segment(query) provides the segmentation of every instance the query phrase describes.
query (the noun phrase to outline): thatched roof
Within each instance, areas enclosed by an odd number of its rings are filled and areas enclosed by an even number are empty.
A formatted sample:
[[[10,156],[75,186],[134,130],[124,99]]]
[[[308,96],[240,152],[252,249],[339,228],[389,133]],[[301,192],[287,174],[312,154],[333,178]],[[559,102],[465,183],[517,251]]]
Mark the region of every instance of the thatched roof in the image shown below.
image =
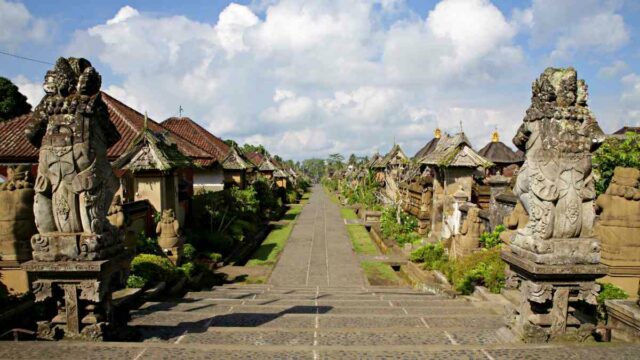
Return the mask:
[[[435,149],[430,153],[419,160],[420,163],[428,165],[443,167],[469,167],[473,168],[482,167],[490,167],[494,165],[492,162],[477,153],[473,150],[469,141],[464,133],[461,132],[453,136],[446,135],[439,140]]]
[[[131,143],[128,150],[116,160],[112,164],[114,168],[128,170],[133,172],[150,171],[160,171],[165,172],[173,169],[193,166],[191,160],[178,149],[178,147],[168,133],[156,133],[145,127]]]
[[[395,144],[389,152],[377,163],[377,167],[386,167],[390,165],[395,165],[406,162],[408,158],[399,145]]]
[[[244,156],[243,152],[237,147],[238,146],[234,144],[229,147],[229,151],[227,155],[222,162],[223,169],[228,170],[247,170],[255,168],[256,166]]]
[[[494,163],[499,164],[516,164],[524,162],[524,158],[520,156],[505,144],[499,141],[499,137],[496,131],[492,136],[492,141],[489,143],[477,153]]]
[[[414,160],[418,160],[429,154],[434,151],[441,137],[441,130],[437,127],[434,132],[434,138],[432,139],[428,142],[415,154],[413,158]]]

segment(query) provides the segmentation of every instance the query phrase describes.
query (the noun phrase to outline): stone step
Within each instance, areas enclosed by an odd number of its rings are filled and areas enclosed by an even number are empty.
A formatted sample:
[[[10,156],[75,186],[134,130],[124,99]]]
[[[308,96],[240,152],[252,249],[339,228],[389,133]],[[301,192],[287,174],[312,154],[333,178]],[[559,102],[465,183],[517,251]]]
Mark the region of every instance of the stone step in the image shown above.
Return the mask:
[[[134,314],[147,314],[156,311],[171,311],[195,313],[221,314],[230,313],[279,313],[336,314],[372,314],[425,315],[452,314],[457,315],[492,314],[501,315],[505,313],[503,308],[489,304],[481,303],[459,306],[443,306],[403,307],[380,306],[376,307],[346,306],[287,306],[265,305],[234,305],[216,304],[204,300],[195,302],[149,302],[142,305]]]
[[[445,299],[423,300],[418,301],[408,300],[379,300],[375,299],[359,300],[342,300],[320,299],[316,300],[284,299],[220,299],[202,298],[198,299],[191,298],[192,301],[206,301],[218,305],[259,305],[282,306],[319,306],[332,307],[349,306],[372,307],[382,307],[386,306],[393,307],[403,307],[407,308],[411,307],[434,306],[458,306],[471,305],[472,303],[463,299],[457,299],[453,300]]]
[[[8,360],[19,359],[30,359],[65,360],[86,359],[89,355],[94,358],[107,359],[165,360],[188,359],[192,360],[209,359],[398,359],[481,359],[491,360],[524,359],[567,360],[593,360],[597,359],[636,360],[640,351],[640,344],[584,344],[574,345],[552,344],[489,344],[467,345],[461,344],[454,346],[450,344],[418,345],[402,345],[373,347],[367,346],[260,346],[201,344],[165,343],[109,343],[70,341],[52,342],[21,342],[1,341],[0,346],[0,358]]]
[[[260,327],[290,329],[337,328],[350,328],[354,329],[373,328],[395,328],[400,327],[433,328],[439,329],[446,328],[499,328],[504,325],[502,317],[494,314],[456,315],[452,314],[436,315],[412,315],[378,314],[374,317],[369,314],[356,315],[352,314],[276,313],[234,313],[216,314],[189,312],[164,311],[157,311],[149,313],[134,313],[129,324],[133,326],[148,326],[197,328],[222,327]]]
[[[180,344],[205,344],[259,346],[321,346],[354,346],[381,347],[403,345],[445,345],[498,344],[513,343],[517,341],[511,332],[507,328],[493,329],[424,329],[409,328],[377,329],[308,329],[288,330],[274,329],[267,330],[256,328],[210,328],[203,332],[186,333],[180,340]]]
[[[355,294],[319,293],[308,294],[290,293],[273,293],[269,292],[259,293],[250,293],[244,292],[240,293],[234,292],[220,292],[215,291],[211,292],[191,292],[186,294],[183,298],[190,299],[201,299],[205,298],[212,299],[234,299],[257,300],[359,300],[367,301],[370,300],[412,300],[419,301],[423,300],[428,301],[438,299],[449,299],[449,297],[440,295],[422,294],[383,294],[375,293]]]

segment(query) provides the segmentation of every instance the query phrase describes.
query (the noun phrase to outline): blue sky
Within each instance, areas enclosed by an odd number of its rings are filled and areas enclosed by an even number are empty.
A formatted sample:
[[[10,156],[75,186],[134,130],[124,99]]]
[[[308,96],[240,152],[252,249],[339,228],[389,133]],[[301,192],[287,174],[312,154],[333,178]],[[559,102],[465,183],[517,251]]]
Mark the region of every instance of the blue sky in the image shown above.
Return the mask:
[[[147,111],[157,121],[175,115],[180,104],[188,115],[219,136],[243,142],[261,143],[282,156],[298,159],[337,152],[369,155],[375,151],[386,152],[396,140],[411,155],[430,138],[436,126],[453,133],[461,123],[477,148],[484,145],[496,127],[507,144],[529,104],[531,82],[548,66],[574,66],[590,87],[590,106],[604,129],[611,132],[625,124],[640,125],[639,2],[618,0],[533,0],[529,1],[483,0],[406,1],[402,0],[339,1],[265,0],[227,2],[215,0],[177,1],[30,1],[0,0],[0,50],[52,62],[59,56],[80,56],[88,58],[103,76],[103,89],[140,111]],[[12,79],[33,103],[42,95],[40,82],[48,66],[0,55],[0,75]]]

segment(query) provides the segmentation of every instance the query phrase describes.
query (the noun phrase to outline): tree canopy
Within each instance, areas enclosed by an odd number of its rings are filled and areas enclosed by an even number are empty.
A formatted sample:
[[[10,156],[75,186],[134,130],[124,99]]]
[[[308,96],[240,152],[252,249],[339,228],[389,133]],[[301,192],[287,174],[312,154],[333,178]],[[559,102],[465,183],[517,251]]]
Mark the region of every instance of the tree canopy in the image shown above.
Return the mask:
[[[31,106],[27,101],[27,97],[20,93],[18,87],[9,80],[3,77],[0,77],[0,121],[6,120],[31,112]]]

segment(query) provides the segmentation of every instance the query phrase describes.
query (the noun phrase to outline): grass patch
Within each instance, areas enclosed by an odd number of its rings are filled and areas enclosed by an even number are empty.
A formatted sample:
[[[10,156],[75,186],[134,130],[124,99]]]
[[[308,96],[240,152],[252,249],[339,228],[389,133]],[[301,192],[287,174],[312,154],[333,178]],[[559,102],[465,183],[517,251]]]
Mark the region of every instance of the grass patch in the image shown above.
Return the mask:
[[[269,234],[257,250],[253,254],[250,259],[246,264],[246,266],[253,266],[274,265],[280,253],[283,249],[290,235],[293,228],[293,222],[302,211],[302,207],[292,207],[284,215],[283,219],[289,222],[285,225],[276,225],[274,229]]]
[[[302,207],[300,206],[292,206],[285,214],[283,217],[283,220],[291,221],[295,220],[297,216],[301,213],[302,209]]]
[[[340,211],[341,215],[343,219],[352,220],[358,219],[358,217],[356,213],[350,208],[341,208]]]
[[[369,234],[363,225],[347,225],[347,231],[352,243],[352,247],[357,254],[372,255],[378,255],[378,250],[372,241]]]
[[[270,232],[270,233],[260,246],[254,253],[246,265],[247,266],[273,265],[281,251],[282,251],[291,233],[293,226],[292,222],[284,226],[280,225],[276,225],[274,230]]]
[[[245,281],[246,284],[262,284],[266,283],[267,277],[265,276],[255,276],[251,277],[247,277]]]
[[[388,265],[384,263],[372,261],[362,261],[361,266],[371,285],[380,285],[384,286],[389,285],[397,285],[401,283],[401,280],[392,268]]]

